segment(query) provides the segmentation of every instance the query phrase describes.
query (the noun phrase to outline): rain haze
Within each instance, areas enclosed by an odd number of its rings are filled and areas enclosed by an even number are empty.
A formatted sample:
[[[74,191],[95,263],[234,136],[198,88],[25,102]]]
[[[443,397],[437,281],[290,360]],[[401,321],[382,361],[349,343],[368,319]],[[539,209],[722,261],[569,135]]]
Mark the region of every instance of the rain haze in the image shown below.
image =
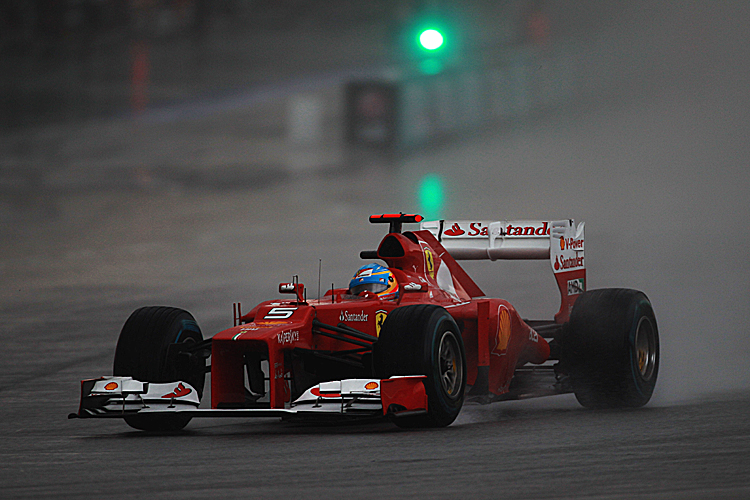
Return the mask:
[[[300,494],[341,496],[356,484],[341,470],[348,464],[360,475],[371,466],[395,472],[421,464],[396,482],[404,491],[454,497],[479,480],[478,496],[493,496],[493,489],[475,469],[502,447],[510,497],[538,498],[554,483],[563,497],[669,498],[738,497],[749,495],[745,415],[750,407],[750,375],[747,319],[750,315],[750,237],[742,226],[750,219],[750,141],[750,3],[742,1],[381,1],[60,1],[0,3],[0,271],[4,283],[0,294],[0,434],[9,445],[0,448],[0,476],[14,497],[59,496],[89,472],[92,458],[124,460],[123,497],[144,494],[127,480],[145,477],[147,487],[170,496],[161,481],[170,473],[159,461],[185,468],[163,450],[174,443],[211,460],[211,476],[189,481],[195,496],[215,488],[220,496]],[[661,361],[654,399],[641,411],[599,413],[580,409],[572,396],[467,408],[447,431],[406,433],[385,426],[341,431],[288,428],[267,422],[192,421],[188,435],[139,438],[120,422],[65,421],[78,405],[80,379],[110,374],[117,333],[132,310],[143,305],[171,305],[192,311],[206,337],[231,325],[233,301],[247,309],[276,295],[278,283],[297,275],[315,295],[320,261],[323,289],[345,286],[360,264],[359,251],[376,248],[383,228],[366,223],[369,214],[402,212],[460,220],[573,219],[586,222],[587,288],[624,287],[645,291],[653,304],[660,333]],[[525,318],[550,319],[560,305],[549,262],[484,261],[464,265],[488,296],[507,298]],[[272,489],[282,478],[283,452],[252,473],[269,479],[259,486],[224,471],[262,446],[319,455],[317,465],[341,465],[324,478],[341,489],[325,489],[301,459],[299,484]],[[443,52],[420,52],[410,32],[425,18],[445,28]],[[529,444],[550,462],[579,464],[549,482],[530,474]],[[432,482],[447,466],[431,456],[456,447],[455,440],[472,443],[453,453],[467,468],[447,467],[467,479],[437,487]],[[684,425],[684,435],[660,431],[631,443],[626,434]],[[383,496],[381,475],[362,496]],[[400,462],[388,455],[388,449],[410,446]],[[531,427],[558,437],[554,450]],[[145,466],[139,461],[143,448],[154,453]],[[693,437],[695,449],[677,445]],[[643,462],[620,462],[627,453]]]

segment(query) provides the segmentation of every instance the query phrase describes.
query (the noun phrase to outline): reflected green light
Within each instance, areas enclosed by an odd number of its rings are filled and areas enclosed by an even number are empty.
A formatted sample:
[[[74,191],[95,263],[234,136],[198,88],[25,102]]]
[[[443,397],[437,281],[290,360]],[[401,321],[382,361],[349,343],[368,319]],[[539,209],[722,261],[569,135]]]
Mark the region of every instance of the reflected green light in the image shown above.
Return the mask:
[[[437,59],[431,58],[424,60],[419,63],[419,68],[422,74],[429,75],[435,75],[439,74],[442,70],[443,66],[442,62]]]
[[[442,177],[436,174],[428,174],[422,178],[419,186],[419,190],[418,194],[419,198],[420,212],[427,220],[433,220],[442,218],[442,214],[444,203],[444,190]]]

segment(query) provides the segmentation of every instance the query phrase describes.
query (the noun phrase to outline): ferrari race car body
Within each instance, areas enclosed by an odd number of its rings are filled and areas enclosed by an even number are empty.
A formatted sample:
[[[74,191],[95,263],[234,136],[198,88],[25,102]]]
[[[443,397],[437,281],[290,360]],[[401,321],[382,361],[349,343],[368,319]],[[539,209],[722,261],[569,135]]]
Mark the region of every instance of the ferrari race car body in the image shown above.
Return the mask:
[[[389,230],[376,251],[361,251],[362,259],[384,261],[399,285],[396,300],[384,300],[369,291],[352,296],[348,288],[332,288],[316,300],[306,298],[305,287],[296,281],[279,284],[279,292],[293,297],[263,302],[244,315],[235,304],[234,325],[206,340],[189,312],[161,306],[135,310],[124,326],[115,352],[114,376],[83,381],[80,408],[71,418],[120,417],[136,428],[147,430],[178,430],[195,416],[390,417],[400,426],[445,426],[454,421],[465,401],[484,403],[500,400],[574,392],[584,406],[641,406],[650,399],[658,369],[658,333],[652,307],[643,293],[624,289],[587,292],[584,256],[584,225],[571,221],[423,221],[419,215],[392,214],[370,217],[372,223],[389,223]],[[562,302],[553,319],[538,321],[526,320],[504,299],[488,298],[457,262],[461,259],[549,259]],[[199,408],[206,373],[210,373],[210,408]],[[422,222],[419,230],[402,232],[402,224]],[[599,318],[606,309],[609,319]]]

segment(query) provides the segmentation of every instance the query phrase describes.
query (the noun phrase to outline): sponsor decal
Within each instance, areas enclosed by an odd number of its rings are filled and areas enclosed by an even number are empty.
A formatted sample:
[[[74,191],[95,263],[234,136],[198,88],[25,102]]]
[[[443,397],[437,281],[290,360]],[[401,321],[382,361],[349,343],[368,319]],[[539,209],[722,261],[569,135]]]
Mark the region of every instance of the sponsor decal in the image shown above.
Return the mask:
[[[421,291],[422,289],[422,285],[413,282],[407,283],[409,284],[404,285],[404,290],[407,291]]]
[[[185,387],[183,383],[179,383],[179,385],[175,388],[173,392],[161,396],[161,398],[166,399],[177,398],[185,396],[191,393],[192,389]]]
[[[244,334],[250,332],[258,331],[262,329],[273,328],[279,325],[284,325],[289,324],[289,322],[283,321],[260,321],[256,322],[251,322],[244,325],[240,328],[239,332],[232,337],[232,340],[237,340]]]
[[[339,322],[366,322],[369,315],[363,311],[356,313],[351,313],[345,310],[342,310],[339,317]]]
[[[474,236],[488,236],[488,227],[483,225],[479,222],[473,222],[469,224],[469,230],[467,236],[473,237]]]
[[[299,331],[293,330],[289,330],[287,331],[283,331],[277,334],[277,339],[279,344],[290,344],[299,341]]]
[[[434,257],[431,250],[425,247],[424,249],[425,261],[426,270],[430,277],[434,279],[435,275],[434,262]]]
[[[373,269],[371,268],[366,268],[358,270],[354,278],[369,277],[372,275]]]
[[[441,234],[446,237],[465,237],[480,238],[489,236],[489,226],[485,225],[481,222],[472,222],[461,224],[455,221],[450,227]],[[549,236],[551,228],[548,221],[544,221],[537,224],[524,226],[509,224],[500,231],[506,236],[511,236],[542,237]]]
[[[384,310],[378,310],[375,314],[375,318],[376,336],[379,337],[380,332],[385,321],[387,317],[387,312]]]
[[[458,223],[454,223],[449,229],[444,231],[443,235],[445,236],[456,237],[465,234],[465,232],[460,226]]]
[[[578,279],[570,280],[567,283],[567,293],[569,296],[574,295],[582,294],[585,290],[585,285],[583,277]]]
[[[533,342],[538,343],[538,334],[535,330],[531,329],[530,328],[529,335],[529,340]]]
[[[509,224],[505,229],[505,234],[508,236],[548,236],[550,233],[550,228],[548,222],[544,221],[541,226],[516,226]]]
[[[555,260],[554,269],[556,271],[568,270],[583,267],[584,263],[584,257],[575,257],[567,259],[556,256]]]
[[[233,338],[233,340],[237,340],[243,333],[258,331],[262,329],[273,328],[281,324],[287,324],[290,322],[280,321],[263,321],[259,322],[252,322],[245,325],[240,328],[239,332]]]
[[[376,382],[372,381],[373,382],[370,382],[365,385],[365,389],[370,390],[374,390],[378,388],[379,386],[380,385]]]
[[[278,380],[279,379],[283,379],[284,377],[284,370],[283,363],[282,363],[276,362],[278,363],[274,363],[274,378]]]
[[[338,393],[321,393],[320,388],[318,386],[311,388],[311,392],[314,396],[318,397],[329,398],[340,398],[342,394]]]
[[[511,320],[510,313],[507,307],[501,304],[498,309],[498,330],[496,336],[496,345],[493,354],[502,355],[506,351],[511,332]]]
[[[561,250],[583,250],[584,244],[584,239],[564,238],[560,238],[560,242]]]
[[[472,222],[468,223],[468,227],[462,227],[457,221],[448,229],[443,232],[443,236],[454,237],[464,236],[465,237],[487,237],[489,234],[489,227],[484,225],[480,222]]]
[[[295,307],[273,307],[264,317],[264,319],[288,319],[293,315],[297,308]]]
[[[117,383],[115,382],[108,382],[104,387],[105,390],[111,391],[115,390],[119,387]]]

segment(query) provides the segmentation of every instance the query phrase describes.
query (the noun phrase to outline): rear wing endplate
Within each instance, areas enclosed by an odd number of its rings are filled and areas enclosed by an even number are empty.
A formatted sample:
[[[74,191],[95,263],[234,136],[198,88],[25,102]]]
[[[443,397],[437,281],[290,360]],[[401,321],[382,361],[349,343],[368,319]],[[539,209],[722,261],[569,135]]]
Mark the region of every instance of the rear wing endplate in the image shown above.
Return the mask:
[[[549,259],[554,274],[561,294],[562,303],[559,313],[554,317],[557,322],[567,321],[571,309],[578,295],[586,290],[584,251],[584,223],[575,224],[575,220],[543,221],[488,221],[441,220],[421,222],[420,226],[422,230],[430,231],[455,260],[538,260]]]

